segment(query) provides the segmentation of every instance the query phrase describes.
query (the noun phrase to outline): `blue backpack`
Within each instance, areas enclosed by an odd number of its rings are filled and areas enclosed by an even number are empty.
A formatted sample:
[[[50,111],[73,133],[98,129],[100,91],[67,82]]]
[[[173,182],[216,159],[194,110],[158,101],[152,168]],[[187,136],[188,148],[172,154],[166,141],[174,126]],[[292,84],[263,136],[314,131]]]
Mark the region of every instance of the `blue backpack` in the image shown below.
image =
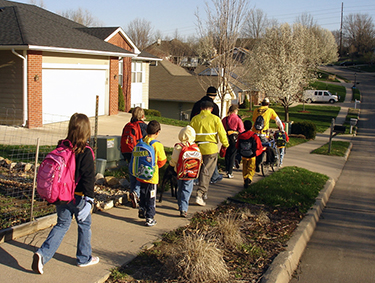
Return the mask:
[[[150,180],[154,176],[155,170],[155,151],[152,144],[158,141],[156,140],[152,140],[149,145],[142,140],[144,139],[140,139],[133,149],[131,159],[129,165],[129,173],[139,179],[144,180]]]

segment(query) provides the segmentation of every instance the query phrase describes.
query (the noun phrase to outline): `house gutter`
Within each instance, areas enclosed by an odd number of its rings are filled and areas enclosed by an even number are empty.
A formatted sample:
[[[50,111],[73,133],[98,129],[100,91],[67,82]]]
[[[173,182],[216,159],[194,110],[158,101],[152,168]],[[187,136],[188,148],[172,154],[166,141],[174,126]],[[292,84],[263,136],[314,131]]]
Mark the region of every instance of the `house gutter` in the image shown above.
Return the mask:
[[[27,104],[27,62],[26,57],[16,52],[14,48],[12,48],[11,51],[13,54],[17,56],[23,60],[23,122],[22,126],[25,127],[26,125],[28,113]]]

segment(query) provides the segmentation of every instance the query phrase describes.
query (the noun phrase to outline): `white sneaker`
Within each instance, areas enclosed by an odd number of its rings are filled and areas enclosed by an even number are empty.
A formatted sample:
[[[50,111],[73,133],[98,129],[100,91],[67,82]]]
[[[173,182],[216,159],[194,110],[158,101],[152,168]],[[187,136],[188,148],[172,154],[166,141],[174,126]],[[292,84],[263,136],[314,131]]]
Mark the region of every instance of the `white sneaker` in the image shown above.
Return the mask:
[[[227,177],[230,179],[234,178],[233,174],[227,174]]]
[[[83,264],[77,264],[79,268],[80,267],[85,267],[97,264],[98,262],[99,264],[99,257],[92,257],[91,261],[87,262],[89,263]]]
[[[206,206],[206,204],[204,200],[203,201],[202,197],[198,196],[196,198],[196,204],[197,204],[201,206]]]
[[[33,258],[32,266],[32,270],[36,273],[43,274],[43,269],[42,256],[40,254],[36,253],[34,253]]]

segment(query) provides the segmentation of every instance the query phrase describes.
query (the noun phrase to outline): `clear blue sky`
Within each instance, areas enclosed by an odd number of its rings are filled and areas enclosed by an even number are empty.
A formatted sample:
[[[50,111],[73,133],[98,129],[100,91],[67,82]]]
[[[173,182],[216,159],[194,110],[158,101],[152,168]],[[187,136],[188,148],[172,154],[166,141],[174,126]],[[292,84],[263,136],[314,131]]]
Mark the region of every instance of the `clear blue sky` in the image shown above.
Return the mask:
[[[200,17],[205,18],[205,0],[42,0],[46,9],[56,13],[69,10],[76,10],[80,7],[84,10],[89,10],[93,16],[102,22],[103,26],[120,26],[126,31],[128,23],[136,18],[145,19],[154,27],[154,31],[159,30],[163,36],[169,35],[171,38],[177,28],[178,34],[182,36],[194,35],[196,32],[196,26],[197,20],[195,14],[198,6]],[[281,23],[287,22],[292,24],[297,17],[303,13],[307,13],[311,14],[316,22],[324,28],[331,30],[339,30],[340,26],[341,8],[342,3],[344,3],[344,16],[353,13],[367,13],[375,20],[375,0],[346,0],[348,1],[337,0],[249,0],[249,7],[263,10],[270,19],[275,18]],[[30,0],[14,0],[17,2],[30,3]],[[37,4],[41,0],[36,0]],[[206,1],[211,4],[211,0]]]

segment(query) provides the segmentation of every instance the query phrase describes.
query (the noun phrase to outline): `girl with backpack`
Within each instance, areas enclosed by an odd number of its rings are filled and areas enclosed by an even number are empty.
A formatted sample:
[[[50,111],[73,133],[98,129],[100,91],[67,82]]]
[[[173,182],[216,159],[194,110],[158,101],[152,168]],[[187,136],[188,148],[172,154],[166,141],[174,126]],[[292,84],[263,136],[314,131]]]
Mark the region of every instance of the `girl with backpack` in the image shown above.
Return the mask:
[[[85,114],[74,113],[70,118],[66,140],[58,141],[68,146],[72,145],[75,156],[75,179],[77,183],[74,194],[74,199],[70,201],[61,201],[56,203],[57,219],[57,223],[50,232],[47,238],[39,249],[34,253],[33,258],[32,267],[33,271],[39,274],[43,274],[43,267],[54,255],[70,226],[74,214],[78,225],[78,233],[77,250],[76,254],[78,267],[85,267],[99,263],[99,258],[92,256],[91,241],[91,214],[90,214],[94,199],[94,184],[95,180],[94,161],[94,157],[92,152],[87,143],[91,136],[90,129],[90,121]]]

